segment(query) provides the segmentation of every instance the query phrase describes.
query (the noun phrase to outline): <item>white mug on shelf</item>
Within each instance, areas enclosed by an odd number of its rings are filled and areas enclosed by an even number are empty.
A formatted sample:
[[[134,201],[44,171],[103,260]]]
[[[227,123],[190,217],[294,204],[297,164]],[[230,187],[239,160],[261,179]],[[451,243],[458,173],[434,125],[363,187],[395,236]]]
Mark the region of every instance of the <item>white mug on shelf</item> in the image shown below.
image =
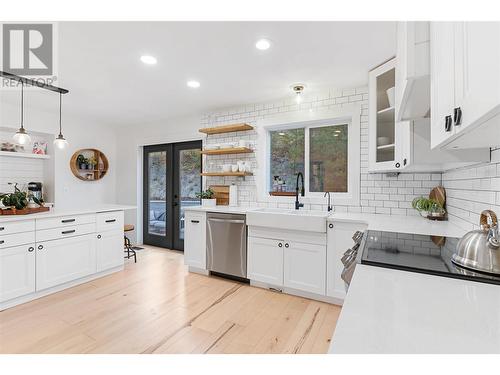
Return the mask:
[[[234,173],[238,172],[238,165],[236,164],[232,165],[231,166],[231,171]]]
[[[245,165],[244,161],[237,161],[237,165],[239,173],[240,172],[245,172]]]

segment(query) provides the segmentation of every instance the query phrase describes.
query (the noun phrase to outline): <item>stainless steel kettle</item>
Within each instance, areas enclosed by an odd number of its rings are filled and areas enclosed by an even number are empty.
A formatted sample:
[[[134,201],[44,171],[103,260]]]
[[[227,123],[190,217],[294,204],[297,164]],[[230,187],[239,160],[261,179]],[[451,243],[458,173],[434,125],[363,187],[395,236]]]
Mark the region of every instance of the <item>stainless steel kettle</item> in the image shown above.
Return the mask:
[[[455,254],[452,257],[452,262],[459,266],[473,270],[493,274],[500,274],[500,245],[498,223],[496,214],[490,210],[486,210],[481,213],[480,220],[481,229],[472,231],[465,234],[458,243]]]

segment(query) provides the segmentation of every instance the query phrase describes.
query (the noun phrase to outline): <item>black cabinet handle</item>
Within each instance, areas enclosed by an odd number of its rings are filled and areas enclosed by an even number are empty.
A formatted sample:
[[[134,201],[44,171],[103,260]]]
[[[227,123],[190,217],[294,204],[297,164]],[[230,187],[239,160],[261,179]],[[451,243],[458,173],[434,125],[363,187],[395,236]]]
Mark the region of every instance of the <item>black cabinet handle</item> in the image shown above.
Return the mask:
[[[396,168],[400,168],[400,164],[398,161],[395,165]]]
[[[0,227],[0,231],[3,231],[5,228],[6,227]]]
[[[285,245],[285,248],[289,248],[289,244],[287,242]]]
[[[103,237],[100,235],[101,234],[97,235],[97,239],[101,239]]]
[[[42,250],[43,249],[43,245],[39,245],[38,248],[38,250]]]
[[[116,222],[116,219],[111,219],[104,221],[107,223],[111,223]]]
[[[334,226],[333,223],[331,223],[328,225],[331,230]]]
[[[199,220],[191,220],[191,223],[199,223]]]
[[[405,158],[404,158],[403,163],[404,167],[407,163],[407,159]]]
[[[457,126],[461,124],[462,116],[462,112],[460,107],[456,107],[458,108],[454,108],[454,125]]]
[[[68,230],[66,231],[62,231],[61,234],[69,234],[74,233],[77,231],[75,230]]]
[[[284,244],[280,243],[279,242],[278,247],[282,248],[280,247],[283,247],[283,245]]]
[[[0,240],[0,244],[4,244],[6,242],[4,240]]]
[[[66,220],[61,220],[62,223],[67,223],[74,222],[77,220],[75,219],[64,219]]]
[[[446,117],[445,115],[445,132],[447,132],[451,131],[452,119],[451,115],[447,115]]]
[[[33,252],[34,251],[34,247],[29,247],[28,250],[28,252]]]

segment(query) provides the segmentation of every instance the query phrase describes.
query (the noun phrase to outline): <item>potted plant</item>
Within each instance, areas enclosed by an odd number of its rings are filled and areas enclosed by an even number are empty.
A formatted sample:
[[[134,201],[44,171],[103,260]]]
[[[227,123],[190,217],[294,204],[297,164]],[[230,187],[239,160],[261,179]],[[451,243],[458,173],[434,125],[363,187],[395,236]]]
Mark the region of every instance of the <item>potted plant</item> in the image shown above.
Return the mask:
[[[92,156],[88,159],[88,163],[89,169],[96,169],[97,162],[96,158]]]
[[[84,155],[80,154],[79,154],[76,160],[77,165],[79,169],[86,169],[85,166],[85,159]]]
[[[209,207],[215,207],[216,205],[216,200],[214,197],[214,191],[210,188],[208,188],[208,189],[199,193],[195,193],[197,198],[201,198],[202,204],[202,206]]]
[[[446,212],[443,207],[441,203],[436,200],[430,198],[420,197],[416,197],[412,202],[412,207],[419,212],[421,216],[426,217],[432,216],[435,217],[439,217],[444,216],[445,212]]]
[[[14,186],[14,192],[10,193],[0,194],[0,202],[4,207],[3,209],[11,210],[15,212],[17,210],[23,210],[27,208],[30,201],[31,200],[41,207],[43,206],[43,201],[38,199],[28,192],[22,191],[17,187],[17,183]]]

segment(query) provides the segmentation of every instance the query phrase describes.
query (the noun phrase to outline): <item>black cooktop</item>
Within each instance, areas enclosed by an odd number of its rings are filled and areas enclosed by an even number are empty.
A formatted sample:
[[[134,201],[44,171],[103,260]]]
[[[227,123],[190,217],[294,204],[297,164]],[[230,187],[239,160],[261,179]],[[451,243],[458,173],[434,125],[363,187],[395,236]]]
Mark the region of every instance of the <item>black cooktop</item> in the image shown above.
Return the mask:
[[[361,263],[369,265],[403,270],[482,282],[500,284],[500,276],[491,275],[477,272],[463,268],[452,263],[451,259],[460,238],[423,235],[380,231],[366,231],[363,239]]]

